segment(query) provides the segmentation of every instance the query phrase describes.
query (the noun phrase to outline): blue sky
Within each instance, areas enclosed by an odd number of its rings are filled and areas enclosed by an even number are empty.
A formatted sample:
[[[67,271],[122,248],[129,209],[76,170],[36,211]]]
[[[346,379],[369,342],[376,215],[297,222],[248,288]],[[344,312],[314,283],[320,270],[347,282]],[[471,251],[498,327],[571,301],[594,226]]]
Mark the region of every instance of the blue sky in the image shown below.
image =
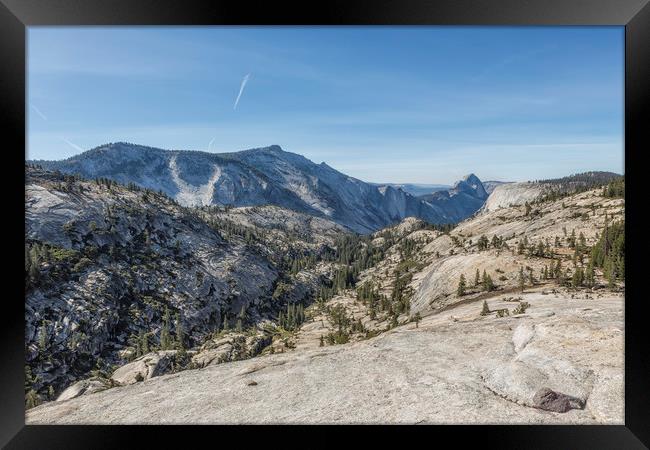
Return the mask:
[[[471,171],[482,179],[521,180],[555,177],[588,170],[623,171],[624,27],[83,27],[29,27],[28,32],[28,159],[61,159],[108,142],[126,141],[168,149],[233,151],[275,144],[368,182],[451,183]],[[250,75],[235,109],[235,102],[245,75]]]

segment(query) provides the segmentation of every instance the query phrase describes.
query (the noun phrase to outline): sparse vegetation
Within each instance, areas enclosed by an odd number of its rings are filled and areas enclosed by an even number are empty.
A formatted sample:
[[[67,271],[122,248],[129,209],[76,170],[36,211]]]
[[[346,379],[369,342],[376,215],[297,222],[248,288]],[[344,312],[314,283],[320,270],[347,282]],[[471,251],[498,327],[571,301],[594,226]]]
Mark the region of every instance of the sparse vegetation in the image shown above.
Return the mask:
[[[519,305],[514,309],[513,308],[512,314],[515,315],[520,314],[524,314],[529,307],[531,307],[529,303],[524,301],[520,301]]]
[[[461,274],[458,285],[457,290],[457,296],[461,297],[465,295],[466,291],[466,283],[465,278],[463,274]]]

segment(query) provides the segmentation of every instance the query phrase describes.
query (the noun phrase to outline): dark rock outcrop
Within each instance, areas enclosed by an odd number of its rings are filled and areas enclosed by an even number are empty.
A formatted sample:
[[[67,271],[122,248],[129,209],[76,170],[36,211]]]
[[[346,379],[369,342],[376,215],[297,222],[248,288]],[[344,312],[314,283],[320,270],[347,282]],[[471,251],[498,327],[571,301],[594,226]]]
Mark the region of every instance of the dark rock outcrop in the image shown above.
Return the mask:
[[[572,409],[584,409],[584,404],[581,400],[571,396],[551,390],[551,389],[544,387],[535,393],[533,400],[533,406],[540,409],[555,412],[564,413]]]

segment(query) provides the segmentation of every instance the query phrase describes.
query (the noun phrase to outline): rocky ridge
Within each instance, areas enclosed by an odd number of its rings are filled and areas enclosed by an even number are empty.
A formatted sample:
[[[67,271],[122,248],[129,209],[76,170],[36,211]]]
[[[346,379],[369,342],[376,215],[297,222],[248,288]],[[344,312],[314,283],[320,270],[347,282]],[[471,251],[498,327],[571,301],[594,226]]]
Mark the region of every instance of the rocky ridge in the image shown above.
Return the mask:
[[[359,233],[368,233],[390,226],[409,216],[418,217],[430,223],[450,223],[460,221],[478,209],[487,196],[476,176],[471,189],[467,189],[467,180],[461,181],[453,188],[425,201],[398,187],[367,183],[339,172],[324,163],[316,164],[300,155],[284,151],[277,145],[237,152],[219,154],[196,151],[165,150],[125,143],[106,144],[62,161],[33,161],[45,169],[80,175],[86,178],[108,178],[124,184],[132,183],[145,188],[162,192],[186,206],[254,206],[273,205],[330,220]]]

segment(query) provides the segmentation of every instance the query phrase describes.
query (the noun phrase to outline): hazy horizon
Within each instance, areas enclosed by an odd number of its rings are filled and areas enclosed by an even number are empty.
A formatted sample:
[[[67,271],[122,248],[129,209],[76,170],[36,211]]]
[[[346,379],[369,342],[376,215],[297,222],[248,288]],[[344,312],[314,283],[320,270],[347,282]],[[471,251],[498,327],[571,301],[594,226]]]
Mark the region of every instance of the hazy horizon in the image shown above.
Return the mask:
[[[109,142],[125,141],[158,148],[229,152],[278,144],[286,151],[300,154],[317,163],[323,162],[348,175],[372,183],[451,184],[471,172],[483,180],[518,181],[559,177],[590,170],[623,173],[623,27],[28,27],[28,159],[63,159]]]

